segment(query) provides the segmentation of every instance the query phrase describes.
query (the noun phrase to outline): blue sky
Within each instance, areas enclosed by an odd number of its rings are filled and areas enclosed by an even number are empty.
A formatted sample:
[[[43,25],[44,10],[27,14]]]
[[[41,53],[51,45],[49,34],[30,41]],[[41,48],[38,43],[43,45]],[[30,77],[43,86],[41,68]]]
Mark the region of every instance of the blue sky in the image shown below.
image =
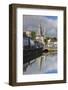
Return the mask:
[[[55,20],[59,17],[55,16],[44,16],[47,17],[49,19],[51,19]]]

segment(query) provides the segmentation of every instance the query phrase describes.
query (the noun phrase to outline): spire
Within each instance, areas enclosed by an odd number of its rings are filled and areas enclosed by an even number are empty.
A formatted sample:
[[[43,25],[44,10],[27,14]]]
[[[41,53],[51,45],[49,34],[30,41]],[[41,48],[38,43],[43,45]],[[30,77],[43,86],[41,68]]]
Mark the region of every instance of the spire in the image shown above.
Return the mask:
[[[41,23],[40,25],[40,35],[42,36],[43,35]]]

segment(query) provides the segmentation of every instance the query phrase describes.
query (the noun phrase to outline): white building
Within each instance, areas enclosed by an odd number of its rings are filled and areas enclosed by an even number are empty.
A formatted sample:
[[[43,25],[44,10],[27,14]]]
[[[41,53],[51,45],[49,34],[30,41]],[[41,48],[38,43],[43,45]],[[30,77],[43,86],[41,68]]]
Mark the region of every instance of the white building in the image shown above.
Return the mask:
[[[57,48],[57,41],[52,41],[50,38],[48,41],[48,47],[51,48]]]

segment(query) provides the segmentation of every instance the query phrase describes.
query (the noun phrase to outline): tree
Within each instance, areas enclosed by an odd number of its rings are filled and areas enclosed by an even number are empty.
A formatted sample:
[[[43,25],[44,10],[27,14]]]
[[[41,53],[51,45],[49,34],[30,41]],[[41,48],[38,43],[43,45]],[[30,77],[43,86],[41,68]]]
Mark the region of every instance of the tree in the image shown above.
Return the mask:
[[[31,34],[32,39],[34,40],[36,36],[36,32],[32,31]]]
[[[49,41],[50,37],[46,37],[44,40],[44,41],[47,46],[48,43],[48,39]]]
[[[47,39],[44,39],[45,44],[47,44]]]

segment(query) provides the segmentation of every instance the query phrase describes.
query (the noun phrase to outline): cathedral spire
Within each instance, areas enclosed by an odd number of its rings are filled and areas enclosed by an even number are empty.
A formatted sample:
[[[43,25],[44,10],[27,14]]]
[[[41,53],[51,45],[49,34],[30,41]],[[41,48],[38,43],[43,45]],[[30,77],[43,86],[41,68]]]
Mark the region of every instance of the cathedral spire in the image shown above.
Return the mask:
[[[41,23],[40,25],[40,35],[42,36],[43,35]]]

